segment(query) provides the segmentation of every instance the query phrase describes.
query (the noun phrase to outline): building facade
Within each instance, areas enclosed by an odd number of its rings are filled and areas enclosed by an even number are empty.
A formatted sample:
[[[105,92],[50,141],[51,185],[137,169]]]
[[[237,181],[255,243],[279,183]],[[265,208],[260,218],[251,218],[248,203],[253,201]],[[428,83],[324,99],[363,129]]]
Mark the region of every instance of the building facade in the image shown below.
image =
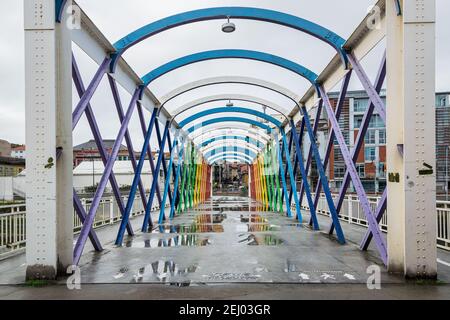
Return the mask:
[[[101,156],[96,144],[95,140],[91,140],[87,142],[73,147],[73,155],[74,167],[77,167],[81,162],[86,161],[93,161],[101,159]],[[117,160],[122,161],[130,160],[128,150],[124,145],[122,145],[119,152]],[[115,140],[103,140],[104,145],[107,153],[110,154],[112,150]]]
[[[9,157],[11,154],[11,145],[8,141],[0,139],[0,156],[5,157]]]
[[[356,167],[366,192],[376,194],[382,193],[386,186],[386,127],[379,114],[375,110],[356,162]],[[442,195],[450,190],[450,93],[436,93],[436,151],[437,161],[436,165],[437,193]],[[349,91],[345,100],[339,122],[342,131],[347,144],[352,148],[355,144],[364,114],[368,107],[370,102],[369,98],[364,91]],[[346,167],[338,144],[335,139],[329,162],[328,171],[332,192],[339,192],[346,171]],[[325,151],[327,138],[329,134],[329,124],[322,123],[319,127],[318,142],[320,152],[323,159]],[[310,180],[314,187],[318,177],[314,162],[310,174]],[[337,103],[338,93],[330,93],[330,99],[334,108]],[[380,95],[386,103],[386,94],[383,90]],[[308,138],[304,142],[306,152],[308,145]],[[350,185],[350,192],[354,191]]]
[[[11,157],[21,159],[25,159],[26,157],[26,150],[25,145],[12,145],[11,150]]]
[[[0,177],[15,177],[25,169],[25,160],[23,159],[19,159],[10,157],[6,157],[0,156]]]

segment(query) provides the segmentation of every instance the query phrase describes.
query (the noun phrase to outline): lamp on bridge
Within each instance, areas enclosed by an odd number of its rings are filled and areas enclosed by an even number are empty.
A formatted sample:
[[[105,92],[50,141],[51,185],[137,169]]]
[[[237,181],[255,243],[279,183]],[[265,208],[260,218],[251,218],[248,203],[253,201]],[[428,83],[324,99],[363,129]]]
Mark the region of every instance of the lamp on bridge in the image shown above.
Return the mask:
[[[234,23],[230,22],[230,17],[228,17],[228,22],[222,25],[222,31],[225,33],[233,33],[236,29],[236,27]]]

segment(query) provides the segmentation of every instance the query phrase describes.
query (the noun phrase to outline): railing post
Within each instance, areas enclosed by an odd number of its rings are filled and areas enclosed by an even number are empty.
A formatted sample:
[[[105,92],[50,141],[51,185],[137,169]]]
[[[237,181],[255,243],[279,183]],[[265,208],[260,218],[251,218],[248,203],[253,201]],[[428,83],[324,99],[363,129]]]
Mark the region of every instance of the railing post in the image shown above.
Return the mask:
[[[114,197],[109,197],[109,218],[110,224],[114,223]]]

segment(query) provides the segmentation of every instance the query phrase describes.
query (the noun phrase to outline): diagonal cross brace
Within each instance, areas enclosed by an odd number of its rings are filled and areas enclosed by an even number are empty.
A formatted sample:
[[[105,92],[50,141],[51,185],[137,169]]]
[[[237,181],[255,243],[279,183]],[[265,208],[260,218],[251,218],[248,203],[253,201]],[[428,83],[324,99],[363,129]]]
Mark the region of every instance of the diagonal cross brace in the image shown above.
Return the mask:
[[[109,156],[107,153],[96,119],[89,101],[87,101],[85,112],[87,119],[93,135],[104,166],[107,164]],[[76,60],[74,56],[72,56],[72,77],[76,88],[80,98],[84,95],[85,89],[78,66]],[[112,169],[109,179],[114,195],[118,205],[119,210],[122,216],[123,216],[125,210],[122,197],[120,191],[119,186],[115,177],[113,170]],[[130,224],[127,227],[128,234],[133,235],[133,231]]]
[[[299,139],[299,143],[300,151],[303,145],[303,139],[305,127],[305,124],[304,119],[301,120],[300,133],[297,134],[297,132],[296,132],[297,138]],[[297,174],[299,163],[298,157],[295,158],[294,169],[294,177],[297,181]],[[293,194],[293,190],[290,190],[289,199],[289,205],[291,205],[292,201]],[[299,202],[300,200],[300,204],[302,204],[302,197],[300,197]],[[297,130],[296,127],[295,130]],[[305,172],[306,174],[306,169]]]
[[[155,126],[160,152],[163,156],[162,166],[165,179],[167,179],[168,174],[168,170],[166,162],[165,153],[165,142],[164,144],[161,138],[161,135],[160,128],[158,120],[155,124]],[[172,147],[170,143],[171,138],[170,135],[170,131],[169,129],[167,136],[167,141],[170,154],[172,151]],[[170,185],[168,191],[169,201],[172,202],[172,193]],[[162,203],[160,207],[164,207]]]
[[[318,105],[317,110],[316,117],[314,122],[313,129],[314,139],[316,139],[320,121],[323,107],[323,103],[321,100]],[[305,169],[306,179],[308,178],[310,168],[312,164],[312,159],[313,153],[312,146],[310,146],[306,163]],[[302,203],[304,194],[304,183],[302,182],[301,186],[299,199],[300,203]],[[302,139],[302,136],[299,136],[299,139]]]
[[[370,121],[374,111],[374,106],[371,102],[364,114],[361,125],[359,129],[355,144],[352,150],[352,159],[355,164],[359,154],[363,146],[364,142],[364,138],[367,132]],[[337,200],[336,205],[338,213],[339,213],[342,207],[345,197],[348,188],[351,180],[348,169],[347,169],[345,173],[341,188]],[[384,55],[376,78],[375,83],[375,88],[378,93],[380,92],[385,79],[386,73],[386,55]],[[329,231],[331,234],[333,231],[333,225],[331,225]]]
[[[376,216],[377,223],[380,223],[383,216],[387,208],[387,189],[386,187],[381,198],[378,204],[377,209],[375,213],[375,218]],[[373,238],[372,232],[369,230],[367,230],[365,235],[360,245],[360,249],[364,251],[368,249],[370,243]]]
[[[142,89],[137,87],[131,99],[130,104],[114,144],[109,158],[95,194],[88,214],[81,230],[81,232],[74,249],[74,257],[73,261],[75,265],[78,265],[86,242],[89,234],[89,232],[93,225],[96,213],[108,182],[113,167],[119,152],[125,133],[134,110],[136,106],[136,102]]]
[[[310,190],[310,186],[307,180],[303,159],[303,155],[298,138],[294,121],[291,119],[290,124],[292,128],[291,133],[295,142],[296,152],[296,156],[297,160],[300,170],[301,176],[302,174],[303,183],[310,209],[311,218],[313,222],[313,227],[315,231],[320,229],[316,214],[316,212]]]
[[[164,149],[160,150],[155,170],[156,174],[153,178],[152,185],[148,202],[146,208],[143,224],[141,228],[142,232],[147,232],[149,226],[151,226],[151,217],[150,213],[154,198],[156,188],[158,184],[159,177],[159,173],[164,157]],[[167,138],[169,130],[170,123],[168,120],[165,125],[164,131],[162,139],[161,145],[165,145]],[[160,209],[164,207],[164,205],[161,201]],[[154,126],[156,127],[157,120]]]
[[[373,234],[378,250],[384,263],[387,264],[387,247],[379,229],[375,218],[372,213],[368,199],[352,158],[347,146],[343,135],[330,103],[329,97],[321,85],[319,88],[324,104],[327,113],[332,127],[333,127],[337,142],[338,142],[345,162],[348,170],[351,177],[367,220],[370,229]],[[335,225],[336,227],[336,222],[334,220]]]
[[[145,123],[145,119],[143,111],[143,109],[140,102],[138,100],[138,114],[144,139],[148,133],[148,129],[146,127]],[[155,172],[155,166],[150,144],[149,144],[146,151],[148,157],[153,178],[154,177],[156,173]],[[161,205],[161,197],[159,185],[157,185],[156,190],[156,194],[159,205],[160,207]],[[157,175],[159,176],[159,172]]]
[[[125,226],[129,221],[130,214],[133,207],[133,201],[134,203],[137,188],[141,175],[145,161],[145,152],[150,142],[151,136],[156,119],[157,109],[154,109],[152,115],[151,119],[148,126],[141,152],[138,164],[133,180],[128,199],[127,205],[124,216],[121,222],[117,236],[115,244],[121,246],[123,241]],[[144,205],[145,209],[147,210],[147,204]],[[155,179],[155,176],[152,178]]]
[[[346,75],[342,83],[340,93],[336,107],[335,114],[337,121],[339,121],[344,105],[344,103],[352,73],[350,70]],[[331,152],[334,147],[334,140],[335,136],[334,133],[333,128],[330,128],[330,132],[329,134],[327,146],[323,163],[323,167],[326,168],[328,167],[328,163],[330,158]],[[322,186],[320,183],[320,178],[319,176],[316,188],[314,202],[314,208],[317,209],[318,204],[320,197]],[[339,216],[340,206],[336,203],[336,210]],[[312,219],[310,223],[312,226]]]
[[[79,121],[89,104],[91,99],[96,91],[103,77],[108,70],[111,59],[106,57],[95,74],[91,82],[88,87],[82,95],[79,101],[72,114],[72,130],[75,128]],[[74,58],[71,60],[75,61]]]
[[[108,75],[108,78],[112,92],[119,118],[121,124],[124,119],[124,114],[122,105],[117,86],[115,79],[110,75]],[[125,134],[125,138],[131,163],[132,163],[133,171],[136,175],[137,167],[137,163],[133,145],[132,140],[130,136],[129,130],[127,130]],[[138,185],[143,206],[145,209],[146,199],[145,189],[141,178],[139,178],[139,183]]]
[[[336,232],[338,240],[341,244],[345,244],[345,238],[339,220],[329,186],[328,178],[327,178],[324,167],[323,167],[318,148],[315,140],[315,136],[312,128],[308,113],[305,106],[301,106],[301,112],[305,121],[305,126],[307,130],[309,136],[312,152],[316,162],[320,177],[320,181],[326,197],[327,202],[331,215],[332,219],[335,224],[336,228]]]

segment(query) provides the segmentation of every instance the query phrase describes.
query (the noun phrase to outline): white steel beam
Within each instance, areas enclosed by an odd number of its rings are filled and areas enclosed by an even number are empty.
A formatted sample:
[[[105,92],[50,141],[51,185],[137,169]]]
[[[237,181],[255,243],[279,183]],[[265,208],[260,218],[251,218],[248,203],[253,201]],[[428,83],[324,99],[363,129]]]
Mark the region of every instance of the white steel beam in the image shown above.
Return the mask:
[[[65,10],[60,24],[55,22],[55,0],[24,0],[25,34],[26,106],[27,182],[26,198],[27,212],[26,228],[27,234],[27,247],[26,254],[27,268],[26,275],[27,279],[55,279],[58,273],[63,274],[72,263],[73,234],[72,177],[73,156],[72,149],[72,97],[71,68],[71,37],[67,22],[68,16]],[[57,147],[60,155],[57,160]],[[72,3],[68,0],[66,6]]]
[[[435,278],[437,274],[436,225],[435,205],[436,201],[435,134],[435,0],[408,0],[401,2],[403,15],[398,15],[393,3],[387,7],[387,148],[388,188],[388,255],[389,259],[388,264],[389,271],[404,273],[406,277],[423,278]]]

